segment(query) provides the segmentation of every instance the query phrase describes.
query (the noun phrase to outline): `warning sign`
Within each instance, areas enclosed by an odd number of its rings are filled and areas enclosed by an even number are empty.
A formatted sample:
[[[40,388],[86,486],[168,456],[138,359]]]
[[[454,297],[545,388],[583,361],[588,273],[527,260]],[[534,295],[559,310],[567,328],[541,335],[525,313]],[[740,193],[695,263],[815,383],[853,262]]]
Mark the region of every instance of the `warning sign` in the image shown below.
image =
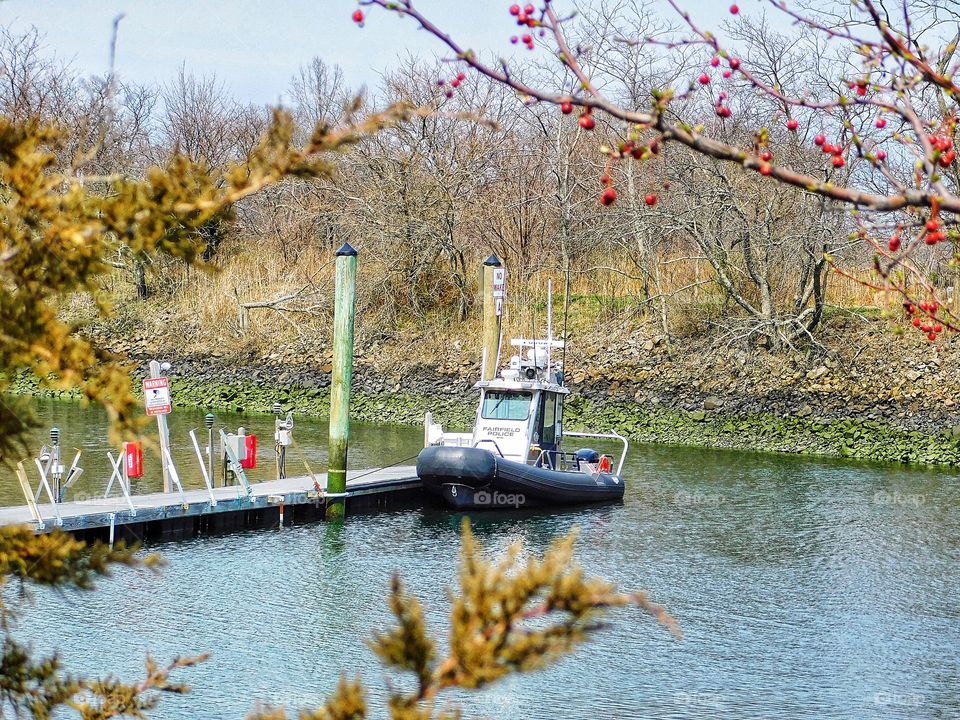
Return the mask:
[[[156,378],[147,378],[143,381],[146,415],[152,416],[169,414],[172,410],[169,386],[169,382],[167,377],[160,377]]]
[[[506,291],[505,284],[506,269],[501,267],[493,269],[493,285],[492,292],[493,298],[504,299]]]

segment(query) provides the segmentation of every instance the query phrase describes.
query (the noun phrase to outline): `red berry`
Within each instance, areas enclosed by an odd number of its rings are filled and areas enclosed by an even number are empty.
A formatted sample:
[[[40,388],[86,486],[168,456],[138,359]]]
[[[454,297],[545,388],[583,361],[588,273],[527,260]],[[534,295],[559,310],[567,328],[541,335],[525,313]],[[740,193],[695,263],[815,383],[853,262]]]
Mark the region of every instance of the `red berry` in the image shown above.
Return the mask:
[[[601,202],[604,206],[608,206],[614,203],[618,197],[616,190],[612,187],[607,187],[601,196]]]
[[[509,9],[509,13],[514,16],[515,16],[519,15],[520,11],[520,6],[516,4],[512,4]]]
[[[723,118],[727,118],[731,116],[731,112],[728,106],[718,105],[716,108],[716,113],[719,117]]]
[[[527,4],[524,8],[524,12],[528,15],[532,15],[534,13],[535,9],[533,5],[531,4]]]
[[[937,338],[937,337],[936,333],[932,332],[930,332],[927,337],[929,341],[934,342]]]
[[[529,44],[533,42],[533,37],[529,34],[524,34],[521,39],[524,43],[529,45]]]
[[[730,6],[729,10],[731,14],[735,15],[739,13],[739,9],[738,5],[734,4]]]
[[[920,310],[921,310],[925,312],[928,310],[929,306],[926,302],[922,302],[919,304]]]
[[[887,122],[883,117],[879,117],[876,121],[875,125],[878,129],[882,129],[886,126]]]
[[[578,122],[580,127],[586,130],[592,130],[595,126],[595,122],[591,115],[587,113],[583,113],[580,117]]]
[[[898,251],[901,246],[901,241],[900,237],[895,235],[890,239],[889,244],[889,249],[892,253]]]
[[[655,155],[659,153],[659,143],[657,139],[652,139],[648,144],[651,152]]]
[[[520,39],[516,36],[512,36],[509,41],[513,44],[517,44],[519,40]]]
[[[844,166],[845,164],[844,158],[838,154],[833,156],[832,162],[833,166],[839,168]]]
[[[720,58],[717,56],[713,56],[710,61],[710,65],[715,68],[718,67],[718,66],[720,62]]]
[[[866,85],[858,85],[857,90],[857,94],[860,96],[865,96],[867,92],[867,88]]]
[[[464,73],[463,72],[459,72],[456,77],[457,80],[462,82],[465,78],[466,77]]]
[[[517,17],[517,24],[520,25],[526,24],[528,20],[528,16],[524,13],[520,12]]]
[[[788,130],[792,131],[796,131],[799,126],[799,122],[795,119],[792,118],[788,120],[786,125]]]
[[[765,162],[761,164],[759,171],[761,175],[766,176],[771,175],[772,171],[772,166]]]
[[[729,60],[729,65],[732,70],[737,70],[740,66],[741,62],[738,58],[734,57]]]
[[[768,162],[772,160],[773,156],[772,152],[768,150],[761,151],[760,157],[764,162]]]
[[[885,151],[886,150],[881,149],[877,151],[876,156],[879,161],[883,161],[885,160],[887,155]]]
[[[705,85],[709,84],[710,82],[710,76],[705,73],[704,73],[699,76],[698,80],[700,84]]]
[[[943,329],[942,325],[938,323],[933,326],[933,332],[938,333],[942,333]]]
[[[605,186],[610,185],[612,181],[611,177],[607,174],[605,174],[600,177],[601,186]]]
[[[938,304],[934,302],[935,303],[930,303],[928,306],[929,312],[934,313],[936,313],[938,309]]]
[[[364,14],[361,9],[357,9],[352,13],[352,18],[354,22],[359,24],[363,22],[364,18]]]
[[[732,71],[728,69],[724,70],[722,74],[723,78],[728,79],[732,76]]]
[[[447,90],[445,94],[445,95],[448,99],[453,97],[454,93],[452,90]]]
[[[920,327],[921,323],[921,321],[919,317],[914,317],[912,321],[912,325],[915,327]]]
[[[818,146],[822,146],[825,144],[826,140],[825,136],[822,134],[818,134],[814,139],[814,143]]]
[[[952,164],[956,157],[956,153],[951,149],[946,152],[940,157],[939,161],[942,167],[947,167]]]
[[[657,196],[652,193],[646,195],[644,200],[647,206],[651,206],[651,207],[655,205],[657,201]]]
[[[459,79],[455,79],[451,81],[451,86],[455,88],[459,87],[460,83]]]
[[[935,219],[932,218],[926,222],[925,227],[930,232],[936,231],[939,227],[939,222]]]
[[[573,106],[572,102],[568,101],[563,101],[560,105],[561,112],[564,114],[571,114],[573,110]]]

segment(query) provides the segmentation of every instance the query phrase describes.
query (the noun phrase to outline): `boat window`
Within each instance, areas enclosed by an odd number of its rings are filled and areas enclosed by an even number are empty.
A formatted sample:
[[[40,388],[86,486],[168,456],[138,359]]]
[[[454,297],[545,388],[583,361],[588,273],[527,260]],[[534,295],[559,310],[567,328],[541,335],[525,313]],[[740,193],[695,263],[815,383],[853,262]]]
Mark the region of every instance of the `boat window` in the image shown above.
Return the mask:
[[[556,437],[555,429],[556,421],[556,404],[557,396],[552,393],[544,393],[543,420],[543,430],[540,442],[546,444],[554,444]]]
[[[512,393],[492,391],[485,392],[481,415],[485,419],[514,420],[527,420],[532,395],[528,393]]]

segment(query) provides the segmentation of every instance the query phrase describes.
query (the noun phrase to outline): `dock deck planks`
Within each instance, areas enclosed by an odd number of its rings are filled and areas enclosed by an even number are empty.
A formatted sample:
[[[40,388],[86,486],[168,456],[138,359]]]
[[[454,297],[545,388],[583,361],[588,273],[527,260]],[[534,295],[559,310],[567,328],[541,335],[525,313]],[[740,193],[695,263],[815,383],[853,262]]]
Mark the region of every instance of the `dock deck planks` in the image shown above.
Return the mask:
[[[206,488],[185,490],[182,496],[179,492],[136,495],[131,497],[135,511],[135,515],[122,495],[65,502],[57,505],[63,525],[58,525],[53,506],[49,503],[37,504],[47,531],[59,528],[73,533],[135,524],[139,525],[199,517],[239,513],[271,508],[279,512],[280,499],[291,512],[298,506],[323,504],[322,492],[318,491],[311,476],[296,477],[251,484],[250,496],[238,485],[213,488],[213,495],[218,504],[212,504]],[[400,466],[381,469],[348,471],[347,501],[365,496],[420,489],[421,483],[413,466]],[[0,507],[0,526],[24,524],[37,527],[27,506]],[[326,473],[316,473],[316,479],[321,491],[326,491]]]

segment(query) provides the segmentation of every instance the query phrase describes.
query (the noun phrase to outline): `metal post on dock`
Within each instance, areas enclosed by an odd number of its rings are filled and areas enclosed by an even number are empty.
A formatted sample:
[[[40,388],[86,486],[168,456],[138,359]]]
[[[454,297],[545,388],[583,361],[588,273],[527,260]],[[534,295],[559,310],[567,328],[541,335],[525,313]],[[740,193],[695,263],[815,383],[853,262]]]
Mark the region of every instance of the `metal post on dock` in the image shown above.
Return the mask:
[[[170,471],[168,464],[169,449],[170,445],[169,432],[166,415],[161,413],[156,415],[158,425],[163,485],[163,492],[168,493],[172,492],[172,487]],[[167,371],[171,368],[170,364],[166,362],[162,364],[155,360],[151,360],[149,364],[150,378],[161,378],[161,370]]]
[[[500,335],[500,321],[503,309],[503,288],[504,270],[501,262],[495,254],[491,254],[483,263],[482,278],[483,318],[483,344],[481,370],[481,380],[490,380],[496,377],[499,359]]]
[[[215,477],[213,468],[214,458],[214,431],[215,417],[213,413],[207,413],[204,419],[205,425],[208,431],[207,460],[208,476],[212,485],[215,484]]]
[[[335,306],[333,332],[333,350],[327,484],[327,493],[333,500],[327,505],[326,518],[332,520],[344,518],[347,460],[350,430],[350,395],[352,382],[357,253],[358,252],[346,242],[336,253],[335,292]]]

